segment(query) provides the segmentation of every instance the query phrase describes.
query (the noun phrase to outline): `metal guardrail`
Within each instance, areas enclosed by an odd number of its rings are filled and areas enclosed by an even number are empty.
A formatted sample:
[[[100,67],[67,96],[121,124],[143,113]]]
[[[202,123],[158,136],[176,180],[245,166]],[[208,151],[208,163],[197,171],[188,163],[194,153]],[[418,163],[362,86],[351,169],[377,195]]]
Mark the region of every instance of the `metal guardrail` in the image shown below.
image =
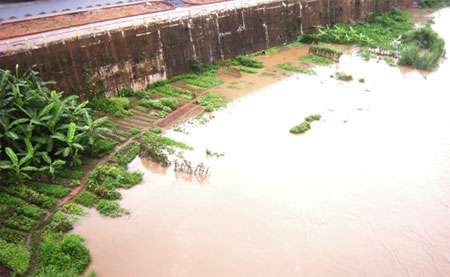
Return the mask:
[[[148,26],[148,24],[159,22],[169,22],[173,20],[203,16],[216,11],[234,10],[240,8],[246,8],[263,4],[283,1],[281,0],[236,0],[238,1],[216,3],[216,4],[203,5],[196,7],[192,7],[154,13],[147,15],[143,15],[89,24],[86,26],[74,27],[70,27],[66,29],[48,31],[44,33],[9,39],[4,40],[0,42],[0,53],[6,53],[43,47],[47,46],[51,42],[60,42],[64,45],[66,40],[90,35],[94,37],[100,34],[109,34],[113,30],[122,30],[125,28],[136,28],[142,26]]]

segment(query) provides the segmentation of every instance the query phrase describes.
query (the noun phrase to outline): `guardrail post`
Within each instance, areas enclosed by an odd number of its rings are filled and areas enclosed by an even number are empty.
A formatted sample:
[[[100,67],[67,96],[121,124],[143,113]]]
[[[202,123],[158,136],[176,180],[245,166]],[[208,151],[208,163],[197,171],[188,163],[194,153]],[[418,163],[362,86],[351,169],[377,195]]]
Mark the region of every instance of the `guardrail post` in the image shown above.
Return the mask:
[[[79,38],[79,31],[80,30],[76,29],[76,36],[78,40]]]
[[[25,44],[27,48],[30,48],[30,43],[27,37],[25,40]]]
[[[42,37],[43,42],[45,47],[47,47],[47,39],[45,33]]]
[[[60,39],[64,46],[65,44],[65,42],[63,34],[61,32],[59,33],[60,35]]]
[[[8,53],[11,49],[10,48],[10,44],[8,40],[6,43],[6,50]]]
[[[94,29],[91,25],[90,30],[90,34],[95,36]]]

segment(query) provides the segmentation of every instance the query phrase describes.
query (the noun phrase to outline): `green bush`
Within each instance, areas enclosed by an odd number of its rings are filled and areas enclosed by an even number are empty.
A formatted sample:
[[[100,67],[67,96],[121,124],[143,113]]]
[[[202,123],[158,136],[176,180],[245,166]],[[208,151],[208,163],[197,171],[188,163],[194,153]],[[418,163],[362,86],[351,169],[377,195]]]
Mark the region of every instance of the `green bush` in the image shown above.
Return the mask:
[[[122,90],[117,91],[117,96],[120,97],[131,97],[135,95],[135,92],[131,87],[127,86],[121,89]]]
[[[345,81],[351,81],[353,80],[353,76],[349,74],[347,74],[343,72],[336,72],[336,77],[338,80]]]
[[[210,74],[205,74],[207,75],[201,75],[199,76],[195,79],[188,79],[184,81],[191,87],[195,89],[207,89],[212,88],[219,85],[223,83],[223,81],[219,79],[215,76]]]
[[[24,231],[30,231],[33,226],[34,226],[35,222],[36,221],[32,219],[22,215],[19,215],[15,213],[12,214],[8,216],[10,217],[3,219],[3,222],[6,226]]]
[[[59,198],[63,198],[65,196],[70,193],[71,189],[67,188],[64,188],[58,185],[50,185],[42,183],[33,183],[29,185],[37,191],[41,193]]]
[[[39,193],[32,189],[24,185],[21,185],[17,186],[6,186],[0,187],[2,190],[12,195],[25,199],[25,200],[42,207],[45,208],[50,208],[56,205],[56,199],[52,197],[50,197],[44,194]]]
[[[37,273],[37,275],[52,272],[72,272],[77,274],[75,275],[80,275],[85,270],[91,259],[89,251],[84,244],[84,239],[77,234],[47,233],[44,237],[43,241],[40,245],[39,250],[39,267]]]
[[[442,7],[450,4],[450,0],[419,0],[419,7],[422,8],[433,8],[433,9]]]
[[[311,115],[307,117],[306,116],[305,121],[310,123],[314,121],[317,121],[321,119],[321,115]]]
[[[210,111],[216,110],[226,105],[228,101],[225,97],[214,94],[210,92],[207,92],[202,95],[198,101],[199,106],[205,106],[205,111],[212,112]]]
[[[122,208],[120,208],[119,204],[113,201],[104,200],[100,200],[96,208],[99,213],[103,215],[113,217],[117,217],[121,216],[124,211]]]
[[[149,130],[149,131],[156,134],[160,134],[164,131],[160,128],[158,127],[154,127]]]
[[[141,133],[141,131],[135,128],[130,128],[132,129],[127,130],[127,133],[131,136],[137,135],[137,134]]]
[[[31,255],[27,249],[24,245],[20,244],[9,243],[1,239],[0,240],[0,264],[6,265],[10,269],[16,274],[23,275],[29,266]]]
[[[83,171],[75,170],[65,169],[60,172],[59,172],[58,176],[63,178],[76,179],[78,180],[82,178],[85,174]]]
[[[46,213],[44,210],[33,204],[29,204],[27,203],[23,200],[19,198],[13,197],[6,193],[2,192],[0,192],[0,204],[2,204],[6,206],[10,209],[12,209],[16,212],[32,218],[37,219],[41,217]]]
[[[143,90],[138,90],[137,89],[136,94],[139,99],[149,99],[150,97],[150,95],[147,91]]]
[[[109,138],[101,139],[103,138],[98,137],[96,138],[95,139],[93,153],[96,157],[101,158],[108,154],[112,152],[118,143],[118,142],[115,141]]]
[[[74,198],[75,201],[86,207],[91,208],[95,206],[95,205],[98,201],[97,197],[88,192],[84,191],[86,192],[82,192],[81,194]]]

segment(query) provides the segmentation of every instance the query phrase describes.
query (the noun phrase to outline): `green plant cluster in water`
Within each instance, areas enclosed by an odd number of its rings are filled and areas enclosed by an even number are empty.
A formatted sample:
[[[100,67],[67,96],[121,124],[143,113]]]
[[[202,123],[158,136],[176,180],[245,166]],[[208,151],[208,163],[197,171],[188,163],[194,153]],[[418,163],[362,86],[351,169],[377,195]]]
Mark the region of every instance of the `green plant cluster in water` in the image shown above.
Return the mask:
[[[311,125],[310,125],[313,121],[317,121],[321,119],[321,116],[319,115],[311,115],[307,117],[303,120],[305,121],[295,126],[290,129],[290,132],[296,134],[303,133],[307,131],[311,128]]]
[[[301,61],[303,61],[315,64],[324,65],[328,65],[333,63],[333,61],[327,58],[321,57],[312,54],[308,54],[303,56],[302,56],[298,59]]]
[[[340,60],[338,59],[342,56],[343,52],[335,49],[331,47],[319,44],[320,45],[312,44],[309,49],[309,53],[315,55],[323,57],[330,59],[335,59]]]
[[[313,70],[307,69],[308,68],[296,66],[290,62],[285,62],[287,63],[280,64],[277,66],[281,69],[288,71],[301,73],[310,75],[314,75],[317,73]]]
[[[220,96],[210,92],[207,92],[202,95],[198,101],[199,106],[205,106],[205,111],[210,112],[218,109],[225,106],[228,102],[227,98],[223,96]]]
[[[343,72],[336,72],[336,79],[343,81],[347,81],[348,82],[353,80],[353,76],[349,74],[347,74]]]
[[[401,51],[401,56],[398,62],[400,65],[412,67],[425,70],[431,70],[437,67],[441,58],[445,55],[445,42],[427,23],[427,25],[410,31],[404,34],[401,39],[402,45],[406,46]]]
[[[389,49],[393,49],[397,48],[391,43],[395,40],[402,34],[414,28],[414,24],[411,22],[409,13],[398,9],[393,8],[388,12],[384,13],[380,12],[375,12],[368,15],[365,20],[358,21],[357,24],[344,24],[340,23],[335,25],[331,28],[330,27],[316,26],[318,33],[310,34],[300,36],[299,40],[303,42],[319,42],[342,44],[353,44],[363,47],[367,47]]]

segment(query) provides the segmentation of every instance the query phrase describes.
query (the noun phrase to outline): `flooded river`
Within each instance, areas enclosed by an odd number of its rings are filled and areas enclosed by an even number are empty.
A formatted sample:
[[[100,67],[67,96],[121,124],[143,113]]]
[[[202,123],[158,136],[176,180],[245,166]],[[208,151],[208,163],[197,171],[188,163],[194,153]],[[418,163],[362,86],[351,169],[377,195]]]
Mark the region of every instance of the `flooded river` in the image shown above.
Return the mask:
[[[221,111],[214,113],[215,118],[203,125],[183,125],[189,134],[170,131],[166,135],[193,146],[196,150],[184,155],[195,164],[202,162],[210,167],[211,175],[207,179],[183,178],[174,173],[173,168],[162,169],[148,161],[137,159],[130,164],[130,169],[144,171],[144,183],[124,192],[120,205],[130,211],[130,215],[114,219],[102,217],[94,210],[76,226],[75,231],[86,238],[98,276],[450,276],[450,119],[448,79],[450,75],[450,61],[445,61],[437,72],[428,74],[391,67],[384,62],[365,62],[355,54],[343,56],[337,66],[316,68],[317,76],[295,75],[238,99]],[[437,13],[434,28],[450,43],[450,8]],[[322,121],[312,123],[312,129],[303,135],[291,135],[288,130],[311,114],[322,114]],[[337,70],[352,74],[355,81],[347,83],[330,78]],[[205,156],[206,148],[226,155],[218,159]]]

